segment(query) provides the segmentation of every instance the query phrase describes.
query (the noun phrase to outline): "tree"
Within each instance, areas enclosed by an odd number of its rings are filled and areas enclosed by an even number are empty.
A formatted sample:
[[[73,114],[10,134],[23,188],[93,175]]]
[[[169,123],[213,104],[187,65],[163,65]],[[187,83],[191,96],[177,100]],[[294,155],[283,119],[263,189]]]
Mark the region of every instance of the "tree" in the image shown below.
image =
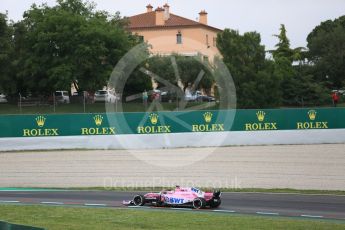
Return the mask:
[[[275,47],[277,48],[276,50],[272,51],[273,57],[276,60],[280,58],[287,58],[292,64],[293,60],[294,53],[293,51],[290,47],[290,42],[287,36],[287,32],[284,24],[281,24],[280,30],[280,34],[278,35],[272,35],[278,38],[279,42],[277,43]]]
[[[213,74],[212,76],[212,71],[211,67],[208,62],[202,62],[200,61],[201,57],[194,57],[176,56],[177,64],[180,77],[182,84],[186,87],[190,84],[194,86],[196,90],[200,89],[204,89],[208,92],[209,92],[213,85],[215,81]],[[202,77],[198,83],[196,81],[198,76]]]
[[[241,108],[258,108],[273,107],[280,104],[280,78],[274,77],[273,72],[274,68],[272,62],[265,59],[265,47],[261,43],[261,36],[256,32],[248,32],[240,35],[238,31],[226,29],[217,36],[217,45],[223,57],[223,60],[229,69],[231,73],[236,86],[238,107]]]
[[[122,98],[125,99],[129,96],[142,94],[145,90],[147,91],[152,90],[152,81],[150,76],[144,73],[139,69],[145,66],[144,65],[143,63],[137,67],[130,75],[127,80],[124,84],[124,86],[122,94]],[[141,101],[141,99],[143,98],[139,97]]]
[[[279,41],[276,45],[276,50],[269,51],[272,53],[273,57],[275,60],[281,58],[287,58],[291,63],[294,61],[300,61],[302,58],[302,52],[306,49],[303,47],[298,47],[294,49],[291,49],[290,45],[290,41],[287,36],[287,31],[284,24],[281,24],[280,31],[281,32],[277,35],[272,35],[276,37],[277,37]]]
[[[154,56],[150,58],[147,62],[145,67],[150,71],[161,78],[168,81],[172,85],[178,86],[178,76],[185,89],[189,84],[193,85],[196,82],[199,75],[201,76],[200,82],[195,85],[195,89],[204,89],[207,91],[209,91],[213,85],[214,79],[212,75],[211,68],[208,63],[203,63],[200,57],[188,57],[175,54],[169,56]],[[157,83],[164,87],[164,85],[159,82]],[[174,69],[174,63],[176,63],[176,69]]]
[[[48,93],[58,89],[63,90],[69,90],[73,82],[78,90],[88,90],[93,91],[106,85],[108,79],[113,68],[119,59],[134,45],[130,34],[122,27],[121,19],[118,14],[110,15],[105,12],[95,11],[95,5],[81,0],[58,0],[56,6],[50,7],[45,4],[39,7],[34,4],[24,15],[24,19],[20,24],[25,30],[18,39],[22,40],[21,45],[22,54],[17,62],[22,65],[17,76],[21,76],[26,84],[26,88],[30,91],[39,93],[43,92]]]
[[[12,27],[8,22],[7,15],[5,14],[0,13],[0,92],[4,92],[7,93],[11,91],[11,90],[14,86],[11,80],[11,63],[13,59],[13,42],[12,37],[13,31]]]
[[[323,82],[327,80],[331,82],[330,88],[334,89],[338,89],[342,87],[345,87],[344,83],[345,77],[345,15],[334,20],[328,20],[315,27],[312,32],[308,35],[307,39],[309,51],[308,54],[309,61],[315,65],[316,72],[316,76],[319,81]]]
[[[276,50],[270,51],[272,53],[274,60],[274,75],[281,80],[282,104],[290,106],[293,105],[315,105],[325,103],[325,89],[324,84],[316,83],[308,65],[304,65],[301,61],[302,57],[305,56],[304,48],[300,47],[293,49],[290,47],[290,43],[286,33],[287,33],[285,26],[281,25],[280,31],[279,35],[275,35],[279,40],[276,46]],[[298,60],[300,64],[296,64]]]

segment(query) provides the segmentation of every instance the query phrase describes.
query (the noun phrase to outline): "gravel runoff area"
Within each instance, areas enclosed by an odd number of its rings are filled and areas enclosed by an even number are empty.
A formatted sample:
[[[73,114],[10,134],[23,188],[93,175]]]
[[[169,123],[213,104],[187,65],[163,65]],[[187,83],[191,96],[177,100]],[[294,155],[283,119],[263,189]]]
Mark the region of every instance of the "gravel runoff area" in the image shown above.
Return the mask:
[[[345,144],[326,144],[322,145],[292,145],[270,146],[249,146],[233,147],[143,150],[130,151],[118,150],[98,150],[44,151],[16,152],[0,152],[0,187],[134,187],[173,186],[177,184],[184,186],[192,185],[206,187],[251,188],[281,188],[331,190],[345,190]]]

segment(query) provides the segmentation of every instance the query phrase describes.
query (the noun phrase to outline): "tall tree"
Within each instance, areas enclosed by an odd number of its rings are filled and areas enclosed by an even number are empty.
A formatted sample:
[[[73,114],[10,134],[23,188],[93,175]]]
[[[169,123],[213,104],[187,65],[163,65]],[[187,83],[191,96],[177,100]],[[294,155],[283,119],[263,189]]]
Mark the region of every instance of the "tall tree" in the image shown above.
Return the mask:
[[[13,41],[12,37],[13,31],[12,27],[9,23],[7,17],[7,15],[5,14],[0,13],[0,92],[4,92],[6,93],[10,92],[12,87],[14,87],[10,77],[11,73],[11,63],[13,59]]]
[[[275,46],[276,50],[271,51],[272,55],[275,60],[281,58],[286,58],[292,63],[293,61],[297,61],[301,60],[302,56],[302,51],[306,49],[302,47],[298,47],[294,49],[293,50],[290,46],[290,41],[288,37],[287,36],[287,31],[284,24],[281,24],[280,29],[280,33],[276,35],[272,35],[278,38],[278,42]]]
[[[293,58],[293,51],[290,47],[290,42],[287,36],[287,32],[284,24],[281,24],[280,31],[281,32],[277,35],[272,35],[276,37],[277,37],[279,41],[276,45],[276,50],[272,51],[273,57],[276,60],[280,58],[287,58],[292,64]]]
[[[238,107],[241,108],[255,108],[274,107],[280,103],[280,78],[275,77],[273,74],[273,67],[272,62],[265,59],[265,47],[261,43],[261,36],[256,32],[248,32],[240,35],[238,31],[226,29],[217,36],[217,45],[223,57],[223,60],[229,69],[231,73],[236,87]]]
[[[287,36],[287,31],[284,25],[281,25],[279,35],[273,35],[279,39],[275,50],[271,51],[274,59],[274,75],[281,79],[282,104],[290,106],[293,105],[315,105],[325,103],[325,88],[323,84],[316,83],[308,65],[304,65],[301,61],[302,57],[305,55],[304,48],[300,47],[293,49],[290,46],[290,42]]]
[[[307,39],[309,51],[309,59],[315,66],[316,71],[316,75],[319,81],[330,81],[331,85],[329,86],[333,89],[337,89],[345,87],[345,16],[343,16],[333,20],[335,21],[330,20],[323,22],[318,26],[314,28],[312,32],[308,35]]]
[[[51,92],[58,89],[69,90],[72,83],[80,90],[95,90],[103,87],[106,83],[114,66],[121,57],[125,53],[134,45],[133,40],[129,39],[130,35],[118,21],[122,20],[118,14],[114,15],[109,15],[108,13],[96,11],[93,3],[84,2],[83,0],[58,0],[56,6],[50,7],[44,4],[40,6],[33,5],[30,10],[25,12],[22,24],[26,30],[22,38],[22,54],[18,62],[23,65],[18,74],[23,77],[27,88],[32,92]]]
[[[186,87],[190,84],[198,83],[195,85],[195,89],[201,89],[209,90],[213,86],[214,80],[211,71],[212,71],[208,63],[203,63],[200,57],[187,57],[174,54],[170,56],[154,56],[150,58],[147,62],[145,67],[150,71],[167,81],[173,85],[178,86],[178,76],[180,80],[184,87]],[[200,82],[196,82],[199,75],[200,74]],[[176,62],[176,70],[174,66]],[[159,85],[164,87],[164,84]]]

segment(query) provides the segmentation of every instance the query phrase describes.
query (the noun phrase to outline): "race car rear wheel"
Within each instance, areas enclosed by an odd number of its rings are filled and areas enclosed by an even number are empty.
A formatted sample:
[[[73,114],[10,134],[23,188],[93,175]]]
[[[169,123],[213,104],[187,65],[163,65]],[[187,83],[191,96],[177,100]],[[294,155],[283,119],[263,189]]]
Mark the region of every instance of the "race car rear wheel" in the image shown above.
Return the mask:
[[[218,198],[219,199],[213,199],[209,201],[210,207],[212,208],[216,208],[220,206],[221,202],[222,201]]]
[[[136,195],[133,199],[133,204],[136,206],[143,206],[145,203],[145,199],[143,195]]]
[[[206,205],[206,200],[202,198],[195,198],[193,201],[193,207],[196,209],[200,209],[205,207]]]

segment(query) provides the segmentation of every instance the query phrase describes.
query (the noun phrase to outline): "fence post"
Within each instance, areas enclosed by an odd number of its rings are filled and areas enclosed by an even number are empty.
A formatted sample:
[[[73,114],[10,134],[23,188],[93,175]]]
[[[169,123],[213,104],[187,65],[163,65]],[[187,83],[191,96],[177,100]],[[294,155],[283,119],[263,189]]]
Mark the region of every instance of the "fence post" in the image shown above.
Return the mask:
[[[19,101],[20,113],[22,113],[22,105],[21,101],[22,97],[20,92],[19,94]]]
[[[86,91],[83,91],[83,109],[85,114],[86,110],[86,101],[85,94],[86,96]]]
[[[55,94],[53,91],[53,106],[54,114],[56,111],[56,103],[55,98]]]

